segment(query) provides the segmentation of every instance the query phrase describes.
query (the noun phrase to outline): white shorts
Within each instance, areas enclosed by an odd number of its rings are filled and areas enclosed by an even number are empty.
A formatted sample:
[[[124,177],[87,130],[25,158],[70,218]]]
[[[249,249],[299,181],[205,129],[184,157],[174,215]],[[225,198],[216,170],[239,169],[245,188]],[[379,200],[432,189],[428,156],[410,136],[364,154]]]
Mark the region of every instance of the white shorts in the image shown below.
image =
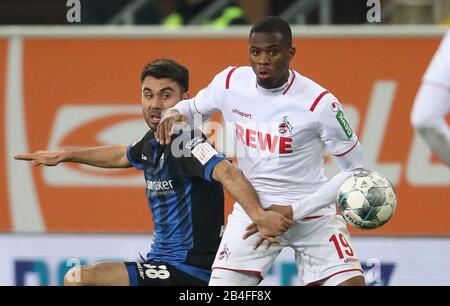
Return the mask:
[[[253,246],[260,236],[256,234],[244,240],[242,239],[246,227],[252,222],[247,214],[240,209],[235,208],[229,216],[226,228],[212,268],[257,273],[263,278],[281,251],[283,247],[292,247],[295,252],[295,260],[301,285],[311,285],[345,272],[356,272],[363,277],[363,271],[350,242],[350,236],[344,219],[337,215],[328,215],[297,222],[284,234],[277,238],[281,245],[273,245],[268,249],[264,246],[260,246],[257,250],[253,250]]]

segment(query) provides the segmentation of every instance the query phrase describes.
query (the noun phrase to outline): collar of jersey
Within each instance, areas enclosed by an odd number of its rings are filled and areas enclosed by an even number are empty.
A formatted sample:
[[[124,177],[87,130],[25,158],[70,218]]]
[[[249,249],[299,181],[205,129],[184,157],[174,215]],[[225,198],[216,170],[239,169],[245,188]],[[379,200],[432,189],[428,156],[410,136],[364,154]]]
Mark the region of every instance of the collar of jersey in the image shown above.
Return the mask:
[[[260,86],[259,86],[256,81],[256,86],[259,93],[263,96],[267,97],[271,97],[285,94],[286,91],[292,82],[295,77],[294,74],[293,70],[289,70],[289,74],[288,81],[281,86],[277,88],[275,88],[267,89]]]

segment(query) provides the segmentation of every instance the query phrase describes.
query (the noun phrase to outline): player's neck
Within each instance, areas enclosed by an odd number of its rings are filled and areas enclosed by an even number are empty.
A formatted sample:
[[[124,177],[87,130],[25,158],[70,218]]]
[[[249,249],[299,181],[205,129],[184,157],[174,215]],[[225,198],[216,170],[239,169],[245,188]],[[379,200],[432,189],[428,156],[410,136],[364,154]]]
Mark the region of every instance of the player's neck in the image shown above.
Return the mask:
[[[281,79],[283,81],[277,82],[277,86],[268,88],[263,87],[259,84],[257,82],[257,88],[261,95],[266,96],[273,96],[281,94],[283,94],[289,86],[291,80],[293,75],[293,72],[289,70],[286,75],[286,76]]]

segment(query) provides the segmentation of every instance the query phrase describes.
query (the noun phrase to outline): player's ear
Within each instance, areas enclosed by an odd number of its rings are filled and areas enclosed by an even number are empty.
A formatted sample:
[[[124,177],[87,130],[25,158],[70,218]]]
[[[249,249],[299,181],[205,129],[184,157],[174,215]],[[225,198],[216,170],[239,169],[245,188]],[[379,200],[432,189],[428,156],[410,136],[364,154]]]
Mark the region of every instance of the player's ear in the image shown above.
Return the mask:
[[[187,91],[183,93],[182,98],[183,99],[189,99],[190,97],[190,93],[191,92]]]
[[[291,61],[294,57],[296,53],[296,51],[295,47],[290,47],[289,50],[290,59]]]

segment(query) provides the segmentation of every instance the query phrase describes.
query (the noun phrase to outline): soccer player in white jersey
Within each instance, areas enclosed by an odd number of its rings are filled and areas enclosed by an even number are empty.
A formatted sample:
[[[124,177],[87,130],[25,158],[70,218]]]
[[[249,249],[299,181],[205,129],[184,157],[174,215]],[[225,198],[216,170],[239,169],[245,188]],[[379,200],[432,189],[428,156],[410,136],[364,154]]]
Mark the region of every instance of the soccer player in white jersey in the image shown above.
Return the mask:
[[[266,248],[253,249],[260,243],[259,234],[249,235],[257,231],[239,203],[235,204],[214,262],[210,285],[257,285],[265,275],[283,247],[289,246],[294,249],[300,284],[305,285],[365,285],[362,268],[350,243],[350,236],[343,218],[336,214],[335,201],[338,190],[344,181],[354,170],[364,168],[361,146],[343,114],[342,105],[331,93],[316,83],[288,67],[295,54],[290,26],[284,19],[270,16],[260,20],[252,27],[249,38],[249,56],[251,67],[229,67],[217,75],[207,87],[199,92],[195,98],[181,101],[172,109],[165,113],[158,127],[157,138],[160,143],[165,143],[169,140],[175,122],[193,118],[197,114],[208,116],[220,111],[237,146],[238,156],[239,166],[256,190],[264,208],[280,211],[295,221],[288,231],[277,238],[280,243]],[[323,159],[326,150],[336,157],[342,171],[329,181],[324,174]]]
[[[450,167],[450,129],[446,121],[446,116],[450,111],[450,29],[446,34],[432,60],[423,78],[421,86],[417,94],[411,115],[411,122],[416,130],[445,164]]]

